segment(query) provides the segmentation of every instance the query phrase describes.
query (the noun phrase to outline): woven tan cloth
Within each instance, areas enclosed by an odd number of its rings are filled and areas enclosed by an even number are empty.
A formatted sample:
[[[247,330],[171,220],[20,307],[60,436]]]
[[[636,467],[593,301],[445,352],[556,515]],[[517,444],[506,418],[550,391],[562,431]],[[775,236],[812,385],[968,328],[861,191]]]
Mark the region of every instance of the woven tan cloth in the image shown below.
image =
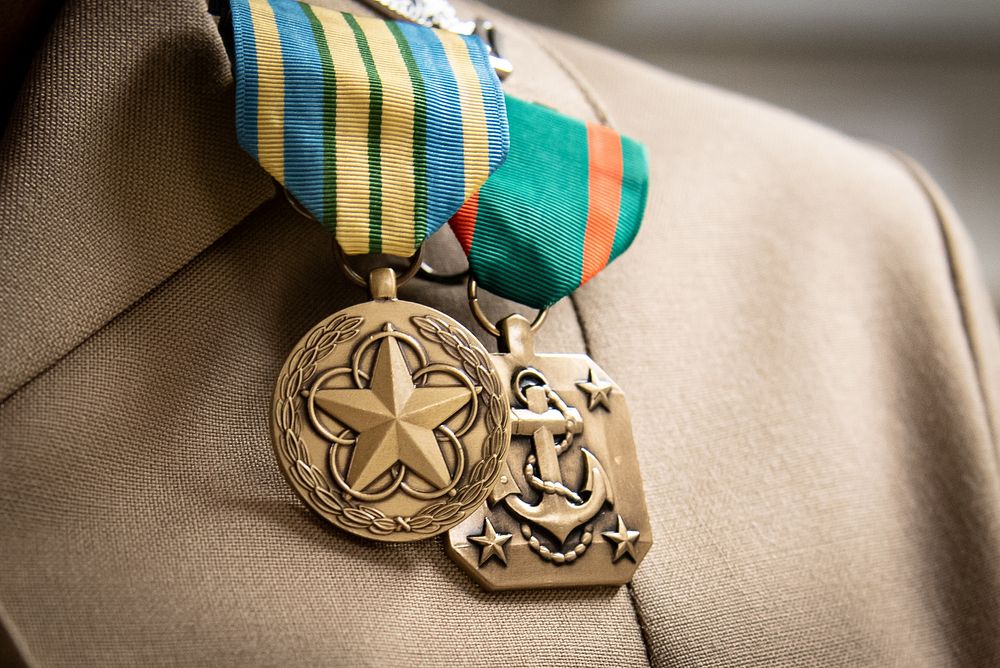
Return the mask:
[[[664,73],[610,52],[462,3],[461,13],[493,17],[517,68],[506,89],[580,118],[608,120],[649,147],[653,180],[646,223],[632,251],[552,312],[538,349],[590,352],[627,392],[656,538],[630,588],[486,594],[448,560],[440,539],[397,546],[358,541],[312,517],[285,484],[273,459],[267,423],[273,381],[288,349],[316,320],[364,297],[340,276],[320,226],[298,217],[235,142],[233,84],[216,30],[199,2],[71,0],[39,53],[0,148],[0,617],[7,635],[3,661],[45,666],[234,665],[1000,666],[1000,339],[965,231],[929,180],[903,160],[773,108]],[[404,293],[472,324],[460,289],[412,282]]]

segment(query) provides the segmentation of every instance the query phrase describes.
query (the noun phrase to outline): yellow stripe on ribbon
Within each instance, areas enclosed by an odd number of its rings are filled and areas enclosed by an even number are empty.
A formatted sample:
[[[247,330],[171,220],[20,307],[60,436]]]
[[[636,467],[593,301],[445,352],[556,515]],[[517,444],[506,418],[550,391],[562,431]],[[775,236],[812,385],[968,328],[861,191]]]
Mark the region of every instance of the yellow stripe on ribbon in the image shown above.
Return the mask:
[[[313,10],[323,29],[329,50],[337,70],[337,97],[335,146],[338,174],[357,174],[358,178],[337,178],[336,195],[338,218],[352,224],[336,226],[336,237],[339,244],[351,253],[360,252],[354,249],[367,249],[369,242],[369,178],[362,176],[370,173],[367,149],[369,104],[369,82],[367,77],[351,75],[365,72],[364,64],[349,26],[341,13],[314,5]]]
[[[255,35],[258,69],[258,159],[264,169],[280,182],[284,182],[284,82],[285,78],[280,40],[273,10],[268,2],[252,2],[249,6]]]
[[[415,105],[412,83],[397,43],[384,20],[356,17],[368,40],[384,91],[380,146],[383,187],[393,189],[392,200],[394,206],[382,208],[382,252],[405,256],[415,247],[413,220],[414,216],[414,133],[413,110]]]
[[[237,136],[241,144],[314,216],[332,232],[347,254],[382,253],[409,257],[429,235],[438,230],[503,161],[509,141],[505,107],[489,102],[500,99],[499,80],[486,69],[487,50],[480,40],[411,24],[355,16],[290,0],[231,0],[237,82]]]
[[[447,57],[457,79],[462,111],[465,172],[465,198],[471,196],[489,176],[489,135],[484,106],[482,89],[477,85],[478,76],[470,59],[467,45],[459,35],[445,31],[439,31],[435,34],[440,39]]]

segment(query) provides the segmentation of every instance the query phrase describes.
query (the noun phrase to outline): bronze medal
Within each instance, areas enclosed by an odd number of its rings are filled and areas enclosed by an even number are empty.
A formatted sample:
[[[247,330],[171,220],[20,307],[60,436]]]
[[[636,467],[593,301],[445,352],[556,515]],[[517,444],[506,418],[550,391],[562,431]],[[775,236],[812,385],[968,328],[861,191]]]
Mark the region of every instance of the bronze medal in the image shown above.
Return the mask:
[[[359,536],[384,541],[412,541],[436,535],[462,521],[482,504],[500,475],[510,439],[510,408],[504,385],[486,350],[472,334],[456,321],[435,309],[396,299],[396,275],[390,268],[373,270],[368,281],[373,300],[338,312],[317,324],[294,347],[280,372],[273,401],[272,424],[275,452],[283,474],[307,506],[338,527]]]
[[[533,351],[531,323],[518,314],[506,318],[495,331],[499,336],[501,353],[492,356],[510,397],[512,432],[511,451],[495,488],[478,510],[448,532],[449,554],[483,586],[489,590],[597,585],[619,585],[628,582],[652,543],[651,533],[625,398],[622,391],[593,360],[583,354],[538,354]],[[473,282],[469,291],[475,305]]]

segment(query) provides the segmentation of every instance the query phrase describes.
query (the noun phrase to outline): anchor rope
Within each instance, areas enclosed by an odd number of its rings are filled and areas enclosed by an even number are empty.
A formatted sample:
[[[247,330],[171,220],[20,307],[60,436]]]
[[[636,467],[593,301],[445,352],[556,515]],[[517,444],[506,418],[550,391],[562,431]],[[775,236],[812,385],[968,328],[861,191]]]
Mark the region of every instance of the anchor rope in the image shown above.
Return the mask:
[[[544,546],[533,532],[528,524],[521,524],[522,536],[527,540],[530,547],[544,560],[559,565],[571,563],[584,554],[592,542],[593,538],[593,525],[589,524],[585,526],[579,543],[570,550],[562,551],[554,551]]]

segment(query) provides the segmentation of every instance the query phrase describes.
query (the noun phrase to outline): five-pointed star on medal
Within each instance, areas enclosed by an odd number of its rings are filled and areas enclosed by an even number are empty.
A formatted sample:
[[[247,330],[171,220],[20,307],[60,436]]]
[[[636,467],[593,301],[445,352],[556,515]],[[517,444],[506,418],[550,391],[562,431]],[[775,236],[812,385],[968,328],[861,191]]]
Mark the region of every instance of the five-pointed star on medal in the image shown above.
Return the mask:
[[[605,539],[615,544],[615,550],[612,561],[616,562],[627,554],[634,562],[638,562],[636,550],[636,543],[640,535],[640,531],[630,530],[628,529],[621,515],[617,515],[617,531],[613,531],[603,532],[602,534]]]
[[[472,399],[470,389],[462,386],[416,387],[396,337],[389,335],[380,342],[368,389],[326,389],[315,391],[315,401],[325,412],[358,433],[347,474],[347,482],[353,489],[363,490],[399,462],[438,490],[449,486],[451,475],[433,431],[457,412]]]
[[[484,565],[491,557],[496,556],[503,564],[507,565],[507,558],[504,545],[512,538],[512,534],[500,533],[496,531],[489,518],[485,519],[483,534],[478,536],[468,536],[469,540],[481,546],[481,551],[479,563],[480,566]]]
[[[576,383],[577,387],[587,393],[589,397],[588,410],[593,411],[597,406],[601,406],[610,411],[608,403],[610,394],[613,390],[613,386],[610,382],[602,381],[598,379],[593,368],[590,368],[588,381],[581,381]]]

